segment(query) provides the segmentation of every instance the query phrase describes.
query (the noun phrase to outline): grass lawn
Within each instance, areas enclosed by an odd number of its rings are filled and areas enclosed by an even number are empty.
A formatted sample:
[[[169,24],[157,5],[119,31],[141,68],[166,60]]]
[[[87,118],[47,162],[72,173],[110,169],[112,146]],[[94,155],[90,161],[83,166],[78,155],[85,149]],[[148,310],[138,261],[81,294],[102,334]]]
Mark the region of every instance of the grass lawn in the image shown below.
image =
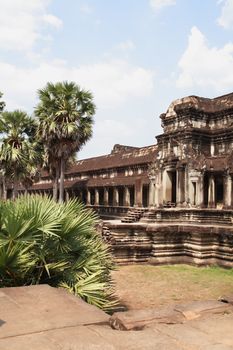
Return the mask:
[[[124,305],[129,309],[137,309],[153,307],[175,303],[180,303],[195,300],[199,300],[216,299],[223,295],[233,295],[233,269],[225,269],[217,267],[196,267],[185,265],[171,265],[161,266],[139,265],[132,265],[128,266],[120,266],[117,270],[113,272],[113,277],[116,284],[116,292],[120,300],[122,305]]]

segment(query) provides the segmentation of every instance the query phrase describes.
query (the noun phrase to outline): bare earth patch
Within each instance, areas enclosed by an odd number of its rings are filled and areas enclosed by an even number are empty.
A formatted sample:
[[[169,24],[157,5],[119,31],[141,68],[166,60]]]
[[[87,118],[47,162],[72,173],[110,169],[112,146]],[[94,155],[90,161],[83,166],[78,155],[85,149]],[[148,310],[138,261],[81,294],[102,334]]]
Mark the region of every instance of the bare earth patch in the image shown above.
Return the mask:
[[[130,310],[154,307],[176,303],[180,303],[197,300],[217,299],[223,295],[233,294],[233,269],[224,269],[217,267],[196,267],[185,265],[162,266],[140,265],[132,265],[128,266],[120,266],[117,270],[113,272],[113,278],[116,284],[116,292],[120,300],[120,303]]]

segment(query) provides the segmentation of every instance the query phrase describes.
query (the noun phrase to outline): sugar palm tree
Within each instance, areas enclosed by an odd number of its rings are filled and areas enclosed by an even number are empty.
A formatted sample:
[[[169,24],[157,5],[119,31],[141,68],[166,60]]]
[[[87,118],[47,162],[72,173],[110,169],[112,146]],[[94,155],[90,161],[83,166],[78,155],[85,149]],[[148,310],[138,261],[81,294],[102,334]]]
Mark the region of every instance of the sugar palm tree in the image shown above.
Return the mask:
[[[2,112],[5,106],[5,102],[4,101],[0,101],[0,112]],[[1,99],[3,95],[0,90],[0,99]]]
[[[57,83],[48,83],[45,88],[38,91],[40,101],[35,110],[35,114],[39,119],[37,135],[45,146],[48,161],[53,165],[54,173],[54,199],[57,199],[56,184],[60,178],[59,189],[59,201],[62,202],[64,198],[64,183],[65,169],[67,162],[71,156],[72,156],[92,137],[93,116],[95,112],[95,106],[93,102],[93,97],[91,93],[82,89],[75,82],[59,82]]]
[[[1,140],[0,153],[1,171],[5,181],[12,183],[12,197],[15,199],[17,191],[17,187],[20,182],[25,183],[26,179],[32,177],[34,172],[36,171],[37,162],[40,154],[37,151],[37,146],[33,139],[33,132],[35,129],[35,124],[34,120],[21,110],[16,110],[12,112],[2,112],[0,119],[0,130]]]
[[[6,196],[5,179],[4,175],[4,171],[1,166],[1,162],[0,165],[0,198],[5,198]],[[0,114],[3,111],[5,106],[5,102],[1,100],[0,101]],[[1,91],[0,92],[0,99],[1,99],[3,95]]]

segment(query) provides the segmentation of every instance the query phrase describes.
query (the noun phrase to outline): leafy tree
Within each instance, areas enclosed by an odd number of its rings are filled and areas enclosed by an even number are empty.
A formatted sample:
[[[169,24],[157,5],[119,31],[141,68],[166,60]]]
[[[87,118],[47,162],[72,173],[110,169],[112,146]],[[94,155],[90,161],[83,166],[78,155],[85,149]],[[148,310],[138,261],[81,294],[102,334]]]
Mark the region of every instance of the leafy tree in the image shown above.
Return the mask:
[[[5,106],[5,102],[4,101],[0,101],[0,112],[2,112]],[[1,99],[3,95],[0,91],[0,99]]]
[[[19,197],[14,201],[0,202],[0,287],[17,286],[46,283],[52,286],[60,286],[66,288],[73,293],[80,296],[86,301],[101,308],[108,309],[114,305],[112,284],[110,273],[113,268],[113,262],[109,249],[95,229],[97,222],[96,214],[88,210],[78,200],[71,200],[65,203],[57,203],[51,198],[31,195]]]
[[[95,112],[95,107],[92,94],[88,91],[81,89],[78,85],[73,82],[60,82],[56,83],[48,83],[45,88],[38,91],[40,101],[35,110],[35,114],[39,120],[39,125],[37,134],[39,138],[45,146],[48,163],[52,165],[54,176],[54,199],[57,199],[57,194],[58,180],[60,177],[59,190],[59,201],[62,202],[64,198],[64,183],[65,169],[67,162],[92,136],[93,116]]]
[[[33,136],[35,132],[35,121],[24,112],[20,110],[16,110],[12,112],[2,112],[0,119],[0,130],[1,138],[0,157],[2,173],[5,182],[12,183],[13,189],[13,198],[16,198],[17,188],[20,182],[26,186],[29,181],[37,172],[37,168],[40,157],[40,152],[38,152],[38,144],[34,141]]]
[[[0,198],[4,196],[6,193],[5,183],[4,172],[2,168],[3,167],[0,167]],[[5,106],[5,102],[0,100],[0,113],[2,112]],[[3,95],[0,90],[0,99],[1,99]],[[1,117],[1,113],[0,115]],[[1,162],[0,164],[1,165]]]

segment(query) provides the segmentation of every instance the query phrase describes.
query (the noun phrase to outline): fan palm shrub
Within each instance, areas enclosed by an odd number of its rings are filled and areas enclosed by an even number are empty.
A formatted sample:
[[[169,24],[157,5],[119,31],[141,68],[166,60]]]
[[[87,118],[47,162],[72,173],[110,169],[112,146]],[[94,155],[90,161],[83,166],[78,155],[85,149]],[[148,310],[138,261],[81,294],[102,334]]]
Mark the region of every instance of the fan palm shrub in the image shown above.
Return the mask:
[[[66,288],[86,301],[103,309],[109,309],[114,305],[113,288],[110,273],[114,266],[108,246],[102,240],[101,236],[96,232],[95,227],[98,221],[96,214],[86,208],[76,200],[71,200],[65,203],[57,203],[50,198],[37,196],[21,196],[14,201],[0,202],[0,287],[18,286],[45,283],[53,286]]]

